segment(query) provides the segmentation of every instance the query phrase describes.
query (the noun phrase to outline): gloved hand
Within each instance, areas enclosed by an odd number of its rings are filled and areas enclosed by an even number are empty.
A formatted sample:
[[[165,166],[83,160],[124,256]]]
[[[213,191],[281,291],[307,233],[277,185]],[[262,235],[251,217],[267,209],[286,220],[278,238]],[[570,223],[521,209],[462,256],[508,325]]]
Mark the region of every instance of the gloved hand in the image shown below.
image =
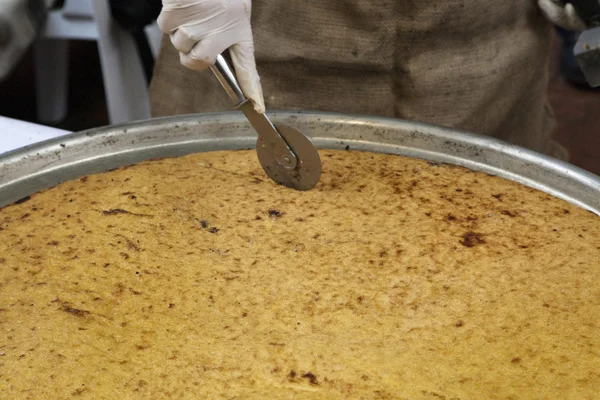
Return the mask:
[[[577,13],[574,7],[569,3],[564,4],[564,6],[557,0],[538,0],[538,5],[545,16],[556,25],[567,30],[574,31],[583,31],[586,27],[586,25]]]
[[[264,113],[265,108],[260,79],[257,72],[254,55],[254,47],[250,21],[251,11],[251,0],[163,0],[163,7],[157,21],[159,26],[163,32],[170,35],[171,42],[180,53],[180,63],[186,67],[195,70],[203,70],[209,68],[215,61],[218,55],[229,48],[232,60],[235,68],[238,81],[247,98],[253,101],[255,110],[260,113]]]

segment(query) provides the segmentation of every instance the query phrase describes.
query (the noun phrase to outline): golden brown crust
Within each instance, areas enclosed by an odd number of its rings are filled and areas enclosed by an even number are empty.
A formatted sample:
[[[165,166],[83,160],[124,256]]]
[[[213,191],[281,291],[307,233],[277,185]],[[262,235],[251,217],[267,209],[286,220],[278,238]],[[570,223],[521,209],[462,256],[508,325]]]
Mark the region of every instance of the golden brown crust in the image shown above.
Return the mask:
[[[409,398],[414,399],[533,398],[590,399],[600,392],[600,326],[600,218],[553,197],[509,181],[457,167],[371,153],[323,151],[324,175],[316,190],[299,192],[273,185],[262,173],[253,152],[215,152],[149,162],[65,183],[0,210],[0,391],[9,398],[66,398],[76,394],[89,398],[285,398]]]

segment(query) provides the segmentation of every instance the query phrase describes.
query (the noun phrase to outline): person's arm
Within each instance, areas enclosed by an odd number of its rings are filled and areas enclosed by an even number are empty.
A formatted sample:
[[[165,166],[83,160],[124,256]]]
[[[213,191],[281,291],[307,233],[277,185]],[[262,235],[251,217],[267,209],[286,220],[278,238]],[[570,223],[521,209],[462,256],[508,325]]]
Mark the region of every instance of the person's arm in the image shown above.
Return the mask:
[[[253,39],[250,22],[251,10],[251,0],[163,0],[163,7],[157,21],[162,31],[170,36],[171,42],[180,53],[180,63],[186,67],[195,70],[204,70],[210,67],[215,61],[218,55],[229,49],[239,83],[246,96],[253,101],[255,109],[260,113],[264,112],[264,101],[260,81],[255,64]]]

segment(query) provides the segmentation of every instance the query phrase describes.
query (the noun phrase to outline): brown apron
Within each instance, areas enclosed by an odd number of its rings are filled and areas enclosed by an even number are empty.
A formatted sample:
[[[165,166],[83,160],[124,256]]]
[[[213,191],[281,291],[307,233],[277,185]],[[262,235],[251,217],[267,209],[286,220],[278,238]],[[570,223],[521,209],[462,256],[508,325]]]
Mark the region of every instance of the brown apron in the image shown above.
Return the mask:
[[[258,70],[261,76],[267,109],[313,110],[388,116],[436,124],[496,137],[548,154],[552,153],[551,137],[555,124],[546,96],[548,78],[547,65],[550,46],[550,26],[539,11],[535,0],[481,1],[454,0],[434,1],[408,0],[253,0],[253,26]],[[230,110],[229,100],[210,71],[192,72],[180,65],[178,55],[168,40],[164,40],[151,87],[151,103],[154,116]]]

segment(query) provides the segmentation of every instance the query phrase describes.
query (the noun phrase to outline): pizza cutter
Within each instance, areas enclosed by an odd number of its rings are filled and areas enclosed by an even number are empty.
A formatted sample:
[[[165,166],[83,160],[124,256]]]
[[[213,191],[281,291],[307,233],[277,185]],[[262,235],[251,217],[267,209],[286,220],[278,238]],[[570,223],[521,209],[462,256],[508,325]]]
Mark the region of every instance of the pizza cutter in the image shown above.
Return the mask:
[[[235,104],[234,108],[242,111],[259,136],[256,147],[259,161],[262,167],[269,177],[279,184],[295,189],[304,191],[313,188],[319,181],[321,174],[321,160],[316,148],[306,136],[294,128],[284,125],[273,125],[267,115],[256,112],[252,101],[246,98],[226,60],[220,54],[211,69],[229,96]]]

